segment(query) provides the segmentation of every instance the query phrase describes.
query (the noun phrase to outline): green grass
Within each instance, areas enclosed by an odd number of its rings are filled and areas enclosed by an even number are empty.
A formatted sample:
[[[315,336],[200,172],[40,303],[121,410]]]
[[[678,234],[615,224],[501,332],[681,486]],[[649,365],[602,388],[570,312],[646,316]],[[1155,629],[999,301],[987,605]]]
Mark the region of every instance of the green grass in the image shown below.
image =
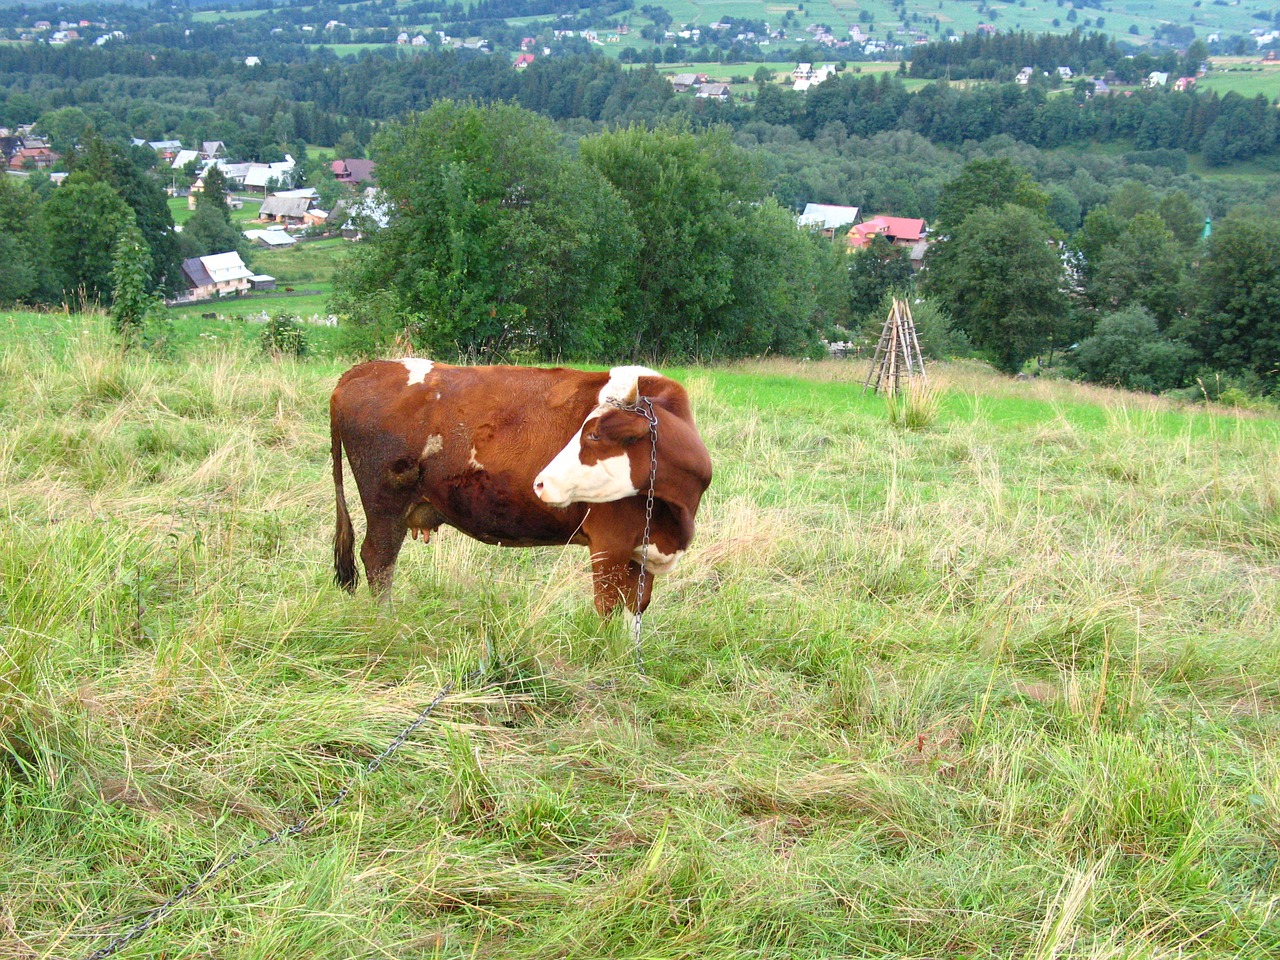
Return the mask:
[[[596,621],[583,550],[499,550],[442,529],[429,545],[407,544],[390,605],[331,586],[332,493],[326,403],[344,360],[267,360],[249,343],[193,342],[173,358],[122,357],[96,317],[13,314],[0,324],[0,880],[5,956],[82,956],[219,859],[325,803],[437,694],[491,650],[502,660],[491,685],[465,684],[389,763],[309,831],[234,866],[124,953],[130,957],[774,957],[1265,958],[1280,950],[1280,617],[1280,421],[1064,384],[1005,380],[968,364],[935,369],[936,403],[926,419],[896,427],[856,365],[774,363],[680,370],[717,469],[690,556],[657,586],[644,637],[650,678],[635,676],[624,624]]]

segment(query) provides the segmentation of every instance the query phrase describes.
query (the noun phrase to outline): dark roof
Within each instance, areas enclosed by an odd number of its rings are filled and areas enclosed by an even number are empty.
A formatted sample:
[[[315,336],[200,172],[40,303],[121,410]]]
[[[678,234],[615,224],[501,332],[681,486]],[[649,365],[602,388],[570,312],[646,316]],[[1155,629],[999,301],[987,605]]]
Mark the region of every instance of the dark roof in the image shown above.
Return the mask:
[[[377,164],[369,159],[351,159],[333,161],[333,168],[335,175],[340,175],[345,171],[351,181],[358,183],[373,179],[373,174]]]
[[[214,280],[204,266],[200,258],[190,258],[183,261],[182,266],[182,272],[189,279],[191,287],[199,287],[213,284]]]
[[[280,216],[302,218],[312,206],[313,201],[307,197],[283,197],[272,195],[264,200],[259,211],[259,217],[274,216]]]

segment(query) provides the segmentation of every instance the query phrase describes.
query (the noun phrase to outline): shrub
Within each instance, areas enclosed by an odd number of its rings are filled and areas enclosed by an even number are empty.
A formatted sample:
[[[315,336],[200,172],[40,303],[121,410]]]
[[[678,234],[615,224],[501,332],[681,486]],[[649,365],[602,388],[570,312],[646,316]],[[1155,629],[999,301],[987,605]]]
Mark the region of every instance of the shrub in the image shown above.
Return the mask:
[[[307,352],[306,332],[298,318],[290,314],[275,314],[266,321],[260,339],[262,350],[270,356],[283,356],[304,357]]]
[[[1159,330],[1156,320],[1143,306],[1133,306],[1108,315],[1099,320],[1092,335],[1080,342],[1073,352],[1072,361],[1085,381],[1156,393],[1183,385],[1188,377],[1191,349],[1181,341],[1170,338]]]

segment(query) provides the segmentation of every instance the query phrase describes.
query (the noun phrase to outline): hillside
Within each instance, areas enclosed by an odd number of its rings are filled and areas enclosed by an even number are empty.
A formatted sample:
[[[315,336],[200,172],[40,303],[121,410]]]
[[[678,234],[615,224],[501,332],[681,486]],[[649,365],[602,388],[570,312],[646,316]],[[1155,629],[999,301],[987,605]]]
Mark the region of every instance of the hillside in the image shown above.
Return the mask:
[[[1278,421],[1058,383],[994,378],[978,366],[939,366],[920,430],[896,429],[854,365],[778,363],[671,371],[688,386],[717,471],[691,555],[659,584],[643,637],[650,676],[637,677],[622,623],[600,624],[591,610],[582,550],[498,550],[443,530],[428,546],[408,544],[389,605],[331,586],[332,500],[325,401],[344,363],[271,361],[248,349],[195,343],[173,359],[121,358],[96,317],[21,314],[0,316],[0,468],[5,536],[0,542],[0,954],[83,956],[216,862],[324,805],[450,682],[459,684],[412,740],[309,830],[233,865],[129,949],[128,956],[293,957],[941,957],[1273,956],[1279,949],[1280,701]],[[461,679],[485,661],[484,682]]]

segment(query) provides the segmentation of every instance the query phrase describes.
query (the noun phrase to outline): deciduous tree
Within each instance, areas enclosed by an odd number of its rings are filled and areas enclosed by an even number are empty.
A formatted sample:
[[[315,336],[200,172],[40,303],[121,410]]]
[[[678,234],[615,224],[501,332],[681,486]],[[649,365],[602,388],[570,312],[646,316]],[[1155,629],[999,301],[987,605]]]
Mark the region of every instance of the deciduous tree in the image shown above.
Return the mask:
[[[601,175],[569,154],[549,120],[510,104],[487,106],[441,99],[428,110],[382,132],[372,144],[382,190],[393,213],[386,229],[376,230],[339,279],[336,305],[359,323],[387,324],[389,314],[413,328],[419,342],[438,354],[494,355],[512,348],[530,349],[544,357],[592,355],[619,318],[616,296],[634,252],[634,232],[622,201]]]
[[[953,230],[949,242],[931,250],[927,258],[927,287],[938,297],[976,347],[989,356],[999,370],[1016,373],[1025,361],[1050,343],[1055,325],[1066,315],[1062,255],[1042,217],[1023,206],[1010,203],[998,208],[982,205]]]

